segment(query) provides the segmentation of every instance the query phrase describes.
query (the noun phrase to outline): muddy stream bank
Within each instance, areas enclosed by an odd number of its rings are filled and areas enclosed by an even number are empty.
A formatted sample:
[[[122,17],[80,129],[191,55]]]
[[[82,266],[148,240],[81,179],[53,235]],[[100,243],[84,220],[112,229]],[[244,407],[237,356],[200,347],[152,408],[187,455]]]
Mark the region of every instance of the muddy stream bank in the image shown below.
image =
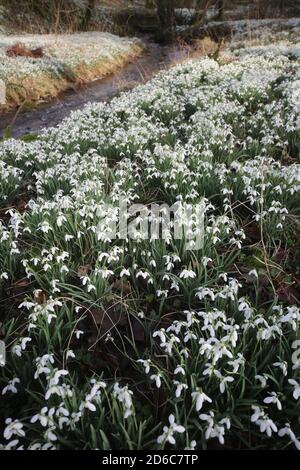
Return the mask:
[[[74,90],[69,90],[61,94],[51,101],[36,104],[34,108],[29,111],[16,110],[0,115],[0,135],[3,136],[4,130],[11,127],[11,135],[17,138],[26,134],[39,133],[43,128],[57,125],[73,111],[82,108],[87,102],[99,102],[108,101],[122,92],[133,88],[137,85],[143,83],[148,80],[160,71],[172,65],[189,57],[191,50],[187,47],[184,48],[177,45],[160,45],[144,37],[145,50],[142,54],[115,74],[92,82]]]

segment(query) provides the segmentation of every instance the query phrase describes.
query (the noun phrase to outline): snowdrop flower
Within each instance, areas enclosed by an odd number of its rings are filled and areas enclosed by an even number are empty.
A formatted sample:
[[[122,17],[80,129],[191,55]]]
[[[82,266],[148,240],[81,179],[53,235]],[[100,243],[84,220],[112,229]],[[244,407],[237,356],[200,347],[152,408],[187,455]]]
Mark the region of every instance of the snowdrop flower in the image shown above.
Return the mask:
[[[107,333],[104,340],[106,342],[104,343],[112,342],[112,344],[115,340],[115,339],[111,333]]]
[[[283,323],[289,323],[292,327],[293,330],[296,331],[298,326],[298,323],[300,319],[300,313],[298,308],[294,306],[290,307],[287,307],[287,314],[283,315],[279,320]],[[297,340],[291,344],[293,349],[295,349],[300,345],[300,341],[298,340],[297,342]],[[279,313],[283,314],[281,309]],[[295,342],[296,344],[295,348],[294,348]]]
[[[300,340],[295,340],[292,345],[292,349],[293,349],[297,350],[293,353],[292,357],[293,367],[292,365],[292,370],[298,370],[300,367],[300,353],[299,355]],[[298,328],[298,325],[297,326]]]
[[[212,411],[210,411],[209,414],[200,414],[199,417],[202,421],[204,421],[208,422],[209,426],[213,426],[214,422],[214,412]]]
[[[19,442],[19,441],[20,440],[16,439],[14,440],[13,440],[4,445],[2,444],[0,444],[0,450],[10,450],[15,449]],[[18,448],[18,450],[20,449],[21,451],[21,448]]]
[[[162,344],[166,343],[166,340],[165,331],[166,330],[162,329],[158,331],[155,331],[153,334],[153,338],[157,337],[157,335],[160,339]]]
[[[96,291],[96,286],[90,283],[89,283],[87,287],[87,292],[89,293],[93,291]]]
[[[294,387],[293,394],[294,399],[297,400],[300,398],[300,385],[296,380],[292,379],[288,379],[288,383]]]
[[[215,372],[216,377],[220,380],[220,386],[219,384],[220,390],[220,392],[223,394],[225,392],[226,384],[234,381],[234,378],[230,376],[222,376],[222,375],[217,369]]]
[[[245,359],[241,353],[238,353],[238,357],[236,359],[232,361],[228,361],[228,365],[232,366],[233,368],[232,373],[238,373],[240,367],[245,364]]]
[[[45,427],[53,424],[54,423],[53,418],[55,411],[55,409],[54,408],[48,409],[48,407],[43,407],[39,413],[33,416],[32,417],[30,421],[32,423],[39,421],[42,427]]]
[[[23,424],[18,420],[14,420],[14,422],[11,418],[7,418],[5,421],[6,427],[5,427],[3,435],[6,440],[10,440],[13,436],[25,437],[25,432],[23,429]]]
[[[286,423],[284,428],[281,428],[278,432],[278,436],[281,437],[288,436],[290,440],[294,443],[297,450],[300,450],[300,440],[296,438],[295,434],[294,433],[291,428],[289,423]]]
[[[49,223],[48,221],[43,221],[39,226],[37,230],[43,231],[42,232],[47,234],[48,232],[52,230],[52,228]]]
[[[125,268],[121,270],[120,274],[120,278],[124,277],[125,276],[130,277],[131,274],[130,273],[129,269],[125,269]]]
[[[224,438],[225,433],[226,429],[230,429],[231,425],[229,418],[224,418],[218,422],[215,422],[215,419],[214,412],[211,411],[209,414],[203,414],[199,415],[199,417],[202,421],[206,421],[208,424],[205,432],[205,436],[206,440],[213,438],[218,438],[220,444],[223,445],[225,441]]]
[[[24,350],[26,349],[27,342],[28,343],[32,341],[33,340],[29,337],[24,337],[26,338],[22,338],[21,343],[21,349]]]
[[[72,395],[72,391],[70,388],[70,386],[65,384],[59,385],[61,378],[66,376],[67,374],[68,376],[68,371],[64,370],[65,369],[57,370],[59,369],[54,369],[48,377],[48,386],[47,390],[45,394],[45,399],[47,400],[54,394],[55,394],[63,398],[63,397],[67,396],[71,397]]]
[[[206,395],[201,389],[199,389],[196,391],[191,393],[192,398],[196,405],[196,411],[200,411],[202,409],[203,405],[203,404],[206,400],[208,403],[212,403],[212,402],[211,398]]]
[[[186,359],[189,359],[187,358],[191,355],[190,354],[187,348],[182,348],[179,352],[180,355]]]
[[[82,283],[83,286],[88,285],[86,284],[90,282],[90,278],[87,276],[81,276],[80,279]]]
[[[52,386],[48,388],[45,394],[45,400],[49,400],[52,395],[57,395],[61,397],[64,397],[66,394],[64,388],[60,386]]]
[[[286,376],[288,372],[287,369],[287,362],[283,361],[279,362],[276,362],[272,364],[274,365],[272,366],[280,368],[282,371],[284,376]]]
[[[159,388],[161,387],[161,374],[159,373],[155,374],[154,374],[150,376],[150,379],[154,381],[155,381],[156,387]]]
[[[51,441],[49,442],[57,441],[57,437],[55,433],[53,432],[57,429],[56,428],[55,426],[52,427],[47,429],[44,434],[44,437],[46,441]]]
[[[210,263],[214,263],[213,262],[212,258],[206,257],[202,257],[202,259],[201,260],[204,267],[208,267],[206,266]]]
[[[192,279],[196,277],[196,273],[194,271],[185,269],[180,273],[179,277],[182,279],[187,279],[191,278]]]
[[[23,308],[27,308],[25,309],[29,310],[35,307],[35,303],[33,302],[27,301],[25,301],[21,303],[18,307],[19,309]]]
[[[68,371],[63,369],[59,370],[55,369],[57,370],[52,371],[54,372],[54,375],[50,378],[49,383],[50,386],[55,385],[57,385],[59,382],[61,377],[65,376],[69,374]]]
[[[37,442],[38,443],[31,444],[28,448],[28,450],[55,450],[56,448],[52,443],[48,442],[47,442],[44,444]]]
[[[78,339],[79,339],[82,334],[83,336],[84,332],[81,330],[75,330],[75,333],[74,331],[77,340]]]
[[[66,353],[66,359],[74,358],[76,357],[74,351],[72,350],[68,350]]]
[[[260,432],[264,433],[265,432],[266,433],[268,437],[271,437],[272,433],[272,432],[277,433],[278,430],[277,427],[273,421],[266,416],[264,416],[264,417],[256,422],[257,426],[258,424],[260,428]]]
[[[51,371],[51,367],[54,363],[54,358],[53,354],[46,354],[41,357],[37,357],[35,360],[36,366],[37,368],[33,379],[37,379],[41,374],[49,375]]]
[[[210,298],[213,302],[215,299],[215,295],[213,291],[211,289],[202,287],[198,289],[195,295],[200,300],[202,300],[207,297],[211,297]]]
[[[144,366],[145,372],[147,375],[150,371],[151,362],[150,360],[146,360],[140,359],[136,361],[140,363]]]
[[[249,271],[248,275],[251,276],[256,277],[254,278],[258,279],[258,274],[256,270],[257,269],[253,269]]]
[[[22,355],[22,353],[26,348],[27,343],[31,342],[33,340],[29,337],[23,337],[20,344],[17,344],[12,347],[12,352],[19,357],[23,356]]]
[[[178,364],[174,371],[174,375],[180,374],[185,375],[185,370],[179,365]]]
[[[186,331],[186,333],[184,335],[184,343],[186,343],[192,340],[196,340],[197,339],[197,335],[195,334],[191,331]],[[179,343],[180,341],[179,342],[176,336],[175,338],[173,334],[174,343],[175,342]]]
[[[245,298],[240,298],[239,301],[239,306],[238,308],[240,312],[242,312],[246,320],[248,320],[252,317],[254,312],[253,308],[251,308]]]
[[[222,273],[219,275],[219,279],[221,279],[225,282],[227,282],[228,278],[227,273]]]
[[[156,291],[156,295],[158,298],[163,297],[167,298],[169,293],[169,291],[167,290],[163,290],[159,289]]]
[[[118,401],[124,405],[125,412],[124,413],[124,418],[126,419],[133,414],[134,410],[133,408],[132,397],[133,392],[132,391],[128,389],[128,386],[122,387],[119,386],[119,383],[115,383],[113,391],[113,395],[118,399]]]
[[[203,371],[202,375],[206,376],[207,374],[210,377],[215,374],[215,366],[214,364],[206,363],[205,365],[206,369]]]
[[[265,388],[267,384],[268,377],[265,373],[264,375],[255,375],[255,380],[259,381],[261,385],[262,388]]]
[[[58,284],[59,280],[55,279],[51,281],[52,292],[53,294],[61,292],[61,291],[57,286],[57,282]]]
[[[254,412],[253,413],[251,417],[251,422],[255,423],[256,425],[260,427],[260,432],[265,433],[266,433],[268,437],[271,437],[273,432],[277,433],[278,430],[276,424],[265,414],[263,410],[259,409],[261,408],[253,405],[252,408]]]
[[[272,403],[276,405],[278,410],[282,411],[282,405],[276,393],[277,392],[273,392],[269,393],[270,396],[265,398],[263,401],[264,403],[268,404]]]
[[[173,383],[176,387],[175,394],[176,398],[180,398],[183,391],[183,390],[187,390],[188,388],[187,384],[179,382],[179,381],[174,380]]]
[[[150,274],[146,271],[144,271],[140,270],[140,271],[136,273],[136,278],[137,280],[140,276],[141,277],[145,280],[150,277]]]
[[[172,413],[169,417],[169,427],[164,425],[163,430],[163,434],[158,437],[157,439],[157,443],[160,444],[164,444],[168,442],[173,445],[176,445],[176,441],[174,437],[174,434],[179,433],[183,433],[185,432],[185,428],[183,426],[176,424],[174,415]]]
[[[252,422],[256,423],[260,417],[262,417],[264,414],[263,410],[259,407],[255,405],[252,405],[253,414],[251,416],[251,422]]]
[[[2,391],[2,395],[4,395],[9,392],[13,394],[17,394],[18,392],[16,385],[20,383],[20,379],[16,377],[8,382],[8,385],[4,387]]]
[[[106,383],[101,381],[99,383],[95,380],[91,380],[92,387],[90,391],[85,397],[84,401],[81,403],[79,408],[80,412],[85,408],[92,412],[95,412],[97,408],[96,409],[95,403],[97,404],[101,399],[101,389],[106,388]]]
[[[171,325],[171,326],[167,328],[167,332],[173,331],[178,336],[182,329],[183,328],[187,326],[187,323],[183,321],[179,321],[175,320]]]
[[[186,446],[184,450],[192,450],[192,451],[196,450],[197,443],[194,439],[193,441],[191,441],[189,446],[187,448]]]
[[[114,271],[113,271],[109,269],[98,269],[97,271],[97,275],[98,274],[104,279],[110,278],[109,277],[114,275]]]
[[[67,222],[67,221],[66,217],[62,214],[58,216],[56,222],[58,227],[60,227],[65,223],[63,222]]]

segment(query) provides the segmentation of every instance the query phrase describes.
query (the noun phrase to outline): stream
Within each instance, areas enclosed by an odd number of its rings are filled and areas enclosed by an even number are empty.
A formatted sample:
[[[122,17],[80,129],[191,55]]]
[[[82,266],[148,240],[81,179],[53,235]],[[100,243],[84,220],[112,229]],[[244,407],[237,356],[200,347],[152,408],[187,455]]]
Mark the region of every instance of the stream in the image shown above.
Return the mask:
[[[32,133],[39,133],[43,128],[56,126],[73,111],[82,108],[86,103],[95,102],[108,101],[123,91],[130,90],[139,84],[144,83],[160,71],[168,67],[189,57],[191,50],[189,47],[178,47],[178,45],[161,45],[154,42],[147,38],[142,38],[146,48],[142,55],[133,60],[117,72],[102,79],[91,82],[74,90],[69,90],[61,94],[51,101],[38,103],[33,110],[23,112],[14,110],[4,114],[0,115],[0,136],[2,136],[5,129],[10,126],[12,130],[11,135],[16,138]]]

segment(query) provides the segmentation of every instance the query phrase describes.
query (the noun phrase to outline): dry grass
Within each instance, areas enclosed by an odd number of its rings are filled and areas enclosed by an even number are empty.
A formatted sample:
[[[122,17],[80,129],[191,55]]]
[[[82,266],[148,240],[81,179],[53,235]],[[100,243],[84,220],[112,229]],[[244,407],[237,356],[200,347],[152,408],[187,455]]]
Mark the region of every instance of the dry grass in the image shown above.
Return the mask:
[[[217,44],[215,41],[213,41],[211,37],[207,36],[202,39],[199,39],[195,41],[196,54],[200,54],[198,55],[203,56],[213,53],[216,50]]]

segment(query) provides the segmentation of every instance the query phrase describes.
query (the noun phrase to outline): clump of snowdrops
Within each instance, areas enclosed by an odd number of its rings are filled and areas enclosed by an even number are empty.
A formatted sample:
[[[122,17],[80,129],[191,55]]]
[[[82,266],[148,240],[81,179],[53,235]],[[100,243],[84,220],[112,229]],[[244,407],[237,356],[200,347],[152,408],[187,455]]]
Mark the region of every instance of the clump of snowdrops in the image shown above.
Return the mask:
[[[300,172],[299,160],[300,136],[300,65],[283,55],[249,55],[223,66],[209,59],[184,63],[106,104],[90,104],[57,127],[46,131],[34,142],[7,140],[0,146],[1,194],[0,256],[2,309],[0,333],[7,349],[7,363],[1,370],[1,415],[5,429],[1,440],[3,449],[121,449],[292,448],[300,448],[300,359],[297,354],[300,316],[299,297],[295,291],[299,253]],[[131,203],[165,202],[170,205],[178,201],[194,204],[201,200],[205,203],[205,235],[202,249],[186,251],[182,240],[107,240],[100,223],[104,216],[114,218],[120,197]]]

